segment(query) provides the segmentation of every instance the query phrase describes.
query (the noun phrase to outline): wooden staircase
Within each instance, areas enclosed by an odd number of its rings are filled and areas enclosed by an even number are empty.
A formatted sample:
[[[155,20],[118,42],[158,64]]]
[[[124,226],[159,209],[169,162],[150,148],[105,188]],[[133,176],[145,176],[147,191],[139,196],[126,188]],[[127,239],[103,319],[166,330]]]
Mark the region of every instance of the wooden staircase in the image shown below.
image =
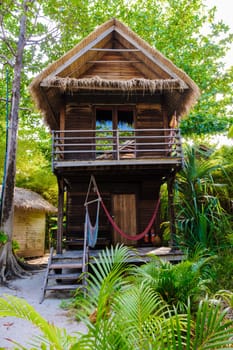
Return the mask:
[[[46,291],[71,291],[80,288],[85,292],[86,280],[86,275],[89,261],[93,262],[93,258],[97,259],[101,250],[89,250],[88,246],[84,244],[83,250],[70,250],[60,254],[54,254],[53,248],[51,249],[44,281],[40,303],[42,303],[45,297]],[[169,261],[174,264],[183,260],[183,253],[178,250],[174,250],[168,247],[162,247],[158,248],[152,247],[140,247],[132,250],[130,259],[130,263],[138,264],[145,263],[151,260],[151,257],[156,256],[165,261]]]
[[[85,273],[87,272],[88,262],[88,251],[87,247],[78,254],[77,251],[71,251],[65,252],[61,254],[54,254],[54,250],[55,249],[51,248],[46,271],[44,281],[40,303],[42,303],[45,297],[46,291],[70,291],[75,290],[78,288],[85,289]]]

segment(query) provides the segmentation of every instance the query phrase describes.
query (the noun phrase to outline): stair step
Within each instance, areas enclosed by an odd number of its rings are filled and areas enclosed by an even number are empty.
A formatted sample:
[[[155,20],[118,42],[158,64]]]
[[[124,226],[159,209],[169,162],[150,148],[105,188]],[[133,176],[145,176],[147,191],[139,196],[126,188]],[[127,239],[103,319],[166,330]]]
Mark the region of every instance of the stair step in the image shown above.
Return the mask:
[[[72,284],[70,285],[66,284],[63,285],[59,284],[61,285],[46,286],[45,290],[75,290],[80,287],[84,287],[83,286],[82,284]]]
[[[63,274],[49,273],[48,276],[48,278],[60,279],[64,280],[65,279],[73,279],[71,280],[75,279],[73,280],[80,278],[80,273],[71,273]]]
[[[82,268],[82,264],[80,263],[76,263],[72,262],[74,263],[53,263],[50,265],[50,269],[61,269],[65,268],[72,269],[80,269]]]
[[[73,255],[69,254],[71,255],[63,256],[59,255],[53,256],[53,261],[60,260],[70,262],[80,260],[84,259],[83,258],[83,257],[80,253],[79,255],[77,254]]]

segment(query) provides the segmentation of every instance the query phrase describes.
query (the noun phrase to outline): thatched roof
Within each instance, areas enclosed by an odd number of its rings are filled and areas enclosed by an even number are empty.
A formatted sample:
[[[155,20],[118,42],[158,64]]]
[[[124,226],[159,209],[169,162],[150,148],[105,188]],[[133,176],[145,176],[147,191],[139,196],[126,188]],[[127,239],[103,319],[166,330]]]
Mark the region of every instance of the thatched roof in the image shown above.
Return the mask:
[[[48,202],[40,195],[39,194],[28,189],[21,188],[17,187],[15,187],[14,196],[14,207],[16,208],[20,208],[26,210],[34,210],[49,213],[55,213],[57,212],[57,208],[56,208]],[[0,194],[2,190],[2,186],[0,186]]]
[[[117,89],[128,92],[133,91],[141,90],[144,92],[148,91],[153,94],[157,91],[163,91],[165,90],[172,91],[176,89],[182,91],[185,89],[185,85],[182,80],[174,79],[153,79],[137,78],[126,80],[112,80],[102,79],[96,75],[92,78],[79,79],[66,77],[68,78],[56,77],[44,79],[43,84],[48,87],[55,87],[59,88],[62,92],[71,92],[84,88],[88,88],[96,90],[99,89]]]
[[[78,93],[85,90],[94,92],[98,90],[115,92],[114,91],[134,92],[143,94],[146,92],[152,95],[158,93],[163,93],[167,104],[171,107],[171,114],[175,111],[180,116],[187,114],[191,107],[196,101],[200,94],[198,87],[188,75],[177,67],[168,59],[157,50],[144,41],[125,25],[114,18],[100,26],[72,49],[55,62],[51,64],[36,77],[32,82],[30,88],[31,93],[39,109],[44,113],[46,121],[51,128],[58,128],[59,112],[64,95]],[[125,78],[124,71],[131,72],[133,76]],[[103,66],[110,63],[112,69],[104,70]]]

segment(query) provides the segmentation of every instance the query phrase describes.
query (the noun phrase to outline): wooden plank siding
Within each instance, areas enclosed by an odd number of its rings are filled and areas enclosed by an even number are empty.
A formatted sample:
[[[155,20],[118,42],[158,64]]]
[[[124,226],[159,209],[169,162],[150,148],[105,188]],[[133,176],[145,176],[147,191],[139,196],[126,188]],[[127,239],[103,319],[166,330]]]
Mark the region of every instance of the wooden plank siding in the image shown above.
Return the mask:
[[[84,237],[85,210],[84,203],[85,203],[86,193],[75,191],[68,192],[67,198],[66,211],[66,226],[65,235],[67,240],[70,241],[71,240],[76,241],[80,240],[77,245],[82,245],[82,241]],[[100,207],[99,220],[99,225],[98,244],[108,245],[112,242],[111,231],[111,227],[109,222],[101,207]],[[88,206],[88,210],[90,215],[91,222],[94,224],[96,219],[96,203]],[[102,193],[103,200],[108,208],[111,208],[111,198],[108,194]],[[95,199],[93,196],[88,197],[90,200]],[[85,188],[88,188],[88,184],[86,184]]]
[[[165,135],[163,131],[164,127],[164,122],[161,104],[151,104],[141,103],[137,105],[137,110],[136,129],[148,129],[148,132],[142,131],[141,134],[139,130],[137,133],[137,136],[144,136],[138,140],[139,145],[137,147],[139,157],[142,158],[148,157],[151,158],[160,156],[164,156],[164,148],[163,143],[166,142]],[[156,133],[156,140],[153,136],[153,131],[150,131],[150,129],[161,129],[160,134]],[[155,145],[152,143],[160,143]],[[159,145],[161,142],[161,146]],[[145,152],[142,151],[145,150]]]
[[[111,183],[107,175],[97,182],[103,201],[109,212],[123,231],[134,235],[143,231],[147,226],[153,213],[158,197],[159,185],[160,181],[155,181],[144,179],[134,181],[126,176],[117,182],[114,178]],[[83,190],[88,188],[88,183],[79,184],[72,184],[72,191],[68,192],[67,197],[67,205],[66,212],[67,218],[65,235],[68,241],[72,240],[81,246],[84,233],[85,209],[84,204],[86,197],[86,192]],[[140,241],[129,241],[125,239],[118,233],[114,231],[105,214],[101,206],[99,216],[99,226],[98,245],[106,245],[119,243],[123,242],[130,245],[140,245]],[[88,205],[88,208],[92,224],[94,224],[96,219],[96,203]],[[160,224],[159,215],[155,221],[155,228],[158,233]],[[91,194],[87,200],[97,199],[95,195]],[[122,209],[124,214],[122,216]]]
[[[143,51],[139,44],[139,46],[138,46],[136,41],[132,40],[128,40],[127,36],[122,36],[119,32],[117,33],[116,31],[115,36],[116,40],[118,41],[122,48],[123,47],[128,47],[136,49],[140,47],[138,54],[136,51],[133,56],[139,58],[137,59],[142,59],[144,63],[143,69],[145,73],[147,76],[147,78],[154,79],[158,78],[165,79],[170,78],[169,74],[164,71],[159,65],[151,65],[151,59],[144,55],[144,49]],[[150,70],[146,69],[144,70],[144,66],[145,68],[150,67]]]
[[[119,52],[114,53],[108,52],[101,57],[101,62],[96,60],[94,61],[91,60],[85,64],[89,64],[91,66],[82,76],[82,78],[92,78],[93,76],[97,76],[103,79],[113,80],[120,79],[125,80],[133,78],[131,77],[138,78],[145,78],[145,75],[140,72],[135,66],[136,62],[138,65],[144,63],[140,60],[136,59],[131,61],[127,61],[125,57]]]
[[[84,145],[78,147],[79,151],[84,151],[83,153],[73,153],[70,151],[76,151],[78,146],[70,146],[66,147],[66,150],[71,153],[65,153],[65,158],[71,160],[76,160],[80,159],[84,160],[90,157],[90,153],[86,154],[85,151],[92,149],[90,145],[93,141],[94,131],[94,122],[92,116],[92,109],[89,104],[85,105],[80,105],[76,103],[67,103],[66,108],[65,115],[66,113],[65,122],[65,130],[72,130],[66,133],[66,138],[70,138],[65,143],[72,144],[76,144],[77,140],[74,139],[80,138],[78,141]],[[90,133],[85,133],[85,138],[81,139],[84,135],[82,132],[71,132],[75,130],[90,130]],[[84,146],[86,142],[87,146]]]
[[[86,104],[75,102],[75,98],[69,100],[66,105],[65,112],[61,110],[60,117],[60,125],[64,126],[65,134],[61,132],[60,136],[61,138],[60,144],[63,144],[62,135],[66,137],[65,144],[65,160],[90,160],[95,159],[95,142],[94,138],[96,134],[95,131],[95,110],[97,107],[113,109],[114,105],[119,110],[123,108],[130,110],[135,109],[135,129],[142,129],[141,133],[137,131],[136,136],[139,136],[137,150],[138,148],[138,157],[145,158],[162,157],[166,155],[166,147],[164,147],[164,143],[168,141],[163,130],[167,125],[166,113],[162,112],[162,107],[158,97],[156,103],[135,103],[131,105],[122,104],[122,106],[117,104],[117,95],[113,98],[108,100],[108,104],[100,104],[96,103],[93,107],[91,104]],[[159,133],[156,131],[151,131],[151,129],[160,129]],[[93,155],[89,152],[93,149]],[[70,130],[72,132],[66,132]]]

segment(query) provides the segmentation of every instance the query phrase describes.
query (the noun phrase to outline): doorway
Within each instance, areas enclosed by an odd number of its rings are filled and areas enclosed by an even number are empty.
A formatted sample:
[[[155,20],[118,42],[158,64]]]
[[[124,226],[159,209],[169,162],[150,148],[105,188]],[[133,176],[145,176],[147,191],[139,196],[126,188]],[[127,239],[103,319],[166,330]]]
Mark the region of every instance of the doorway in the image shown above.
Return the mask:
[[[136,198],[135,194],[113,194],[112,199],[113,210],[114,220],[121,230],[129,235],[133,236],[136,235],[137,230],[136,215]],[[126,238],[121,235],[115,230],[113,230],[113,240],[114,244],[118,243],[122,243],[128,245],[136,245],[136,241],[130,240]]]

